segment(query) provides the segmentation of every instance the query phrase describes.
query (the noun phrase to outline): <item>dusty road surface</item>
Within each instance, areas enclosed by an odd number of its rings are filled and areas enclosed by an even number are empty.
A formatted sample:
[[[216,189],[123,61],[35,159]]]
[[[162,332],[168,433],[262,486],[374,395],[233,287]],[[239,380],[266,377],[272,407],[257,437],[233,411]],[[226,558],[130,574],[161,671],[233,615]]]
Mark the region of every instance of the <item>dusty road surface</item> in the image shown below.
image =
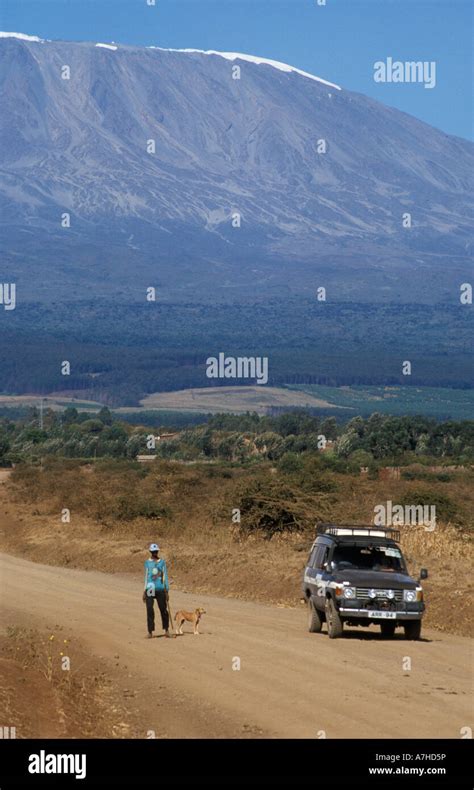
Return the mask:
[[[348,631],[345,638],[330,641],[325,633],[312,635],[305,630],[306,614],[303,607],[296,609],[274,607],[228,599],[171,592],[172,609],[204,606],[207,612],[202,621],[200,636],[194,636],[189,628],[183,637],[146,639],[145,607],[141,600],[142,584],[138,578],[45,566],[0,553],[0,591],[3,611],[2,626],[28,617],[31,623],[67,626],[89,651],[119,672],[141,713],[138,737],[146,737],[149,730],[171,737],[289,737],[318,738],[324,730],[328,738],[359,737],[433,737],[460,738],[460,728],[471,725],[471,647],[468,639],[426,631],[424,641],[382,640],[377,629]],[[411,658],[411,670],[406,669],[406,658]],[[240,659],[240,670],[232,669]]]

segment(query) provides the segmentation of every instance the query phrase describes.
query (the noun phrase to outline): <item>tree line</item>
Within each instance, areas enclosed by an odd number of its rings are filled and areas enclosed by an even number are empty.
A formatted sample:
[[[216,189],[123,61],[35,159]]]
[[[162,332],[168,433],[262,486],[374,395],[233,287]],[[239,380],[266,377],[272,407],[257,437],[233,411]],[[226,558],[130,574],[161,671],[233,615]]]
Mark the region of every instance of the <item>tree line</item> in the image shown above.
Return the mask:
[[[17,463],[38,461],[47,456],[89,459],[105,457],[134,460],[140,454],[155,454],[162,458],[181,460],[210,460],[242,463],[266,460],[282,463],[289,470],[297,467],[301,456],[311,454],[324,456],[326,464],[342,469],[385,462],[404,463],[433,458],[460,464],[469,464],[474,462],[474,421],[438,421],[420,416],[393,417],[374,413],[369,418],[355,417],[345,423],[338,423],[334,417],[319,417],[302,410],[271,416],[261,416],[254,413],[209,415],[206,421],[199,425],[153,428],[121,420],[106,407],[95,413],[81,412],[72,406],[61,412],[47,409],[42,416],[36,408],[29,409],[25,415],[16,419],[0,417],[0,465],[6,466]],[[165,435],[158,439],[161,430]]]

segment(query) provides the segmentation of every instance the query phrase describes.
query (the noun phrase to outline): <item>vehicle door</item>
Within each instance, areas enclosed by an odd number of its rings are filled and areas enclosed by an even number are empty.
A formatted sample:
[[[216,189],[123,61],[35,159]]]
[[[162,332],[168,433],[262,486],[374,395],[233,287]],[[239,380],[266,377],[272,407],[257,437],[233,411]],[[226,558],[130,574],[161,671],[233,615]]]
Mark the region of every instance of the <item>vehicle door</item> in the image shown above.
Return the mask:
[[[314,602],[316,607],[321,610],[325,610],[325,605],[326,589],[330,576],[327,563],[329,554],[330,546],[326,544],[320,544],[314,559],[314,574],[315,596]]]
[[[304,574],[304,578],[305,586],[309,586],[310,591],[312,596],[316,596],[315,578],[316,574],[315,563],[315,559],[317,555],[318,551],[320,547],[317,543],[313,547],[309,557],[307,563]]]

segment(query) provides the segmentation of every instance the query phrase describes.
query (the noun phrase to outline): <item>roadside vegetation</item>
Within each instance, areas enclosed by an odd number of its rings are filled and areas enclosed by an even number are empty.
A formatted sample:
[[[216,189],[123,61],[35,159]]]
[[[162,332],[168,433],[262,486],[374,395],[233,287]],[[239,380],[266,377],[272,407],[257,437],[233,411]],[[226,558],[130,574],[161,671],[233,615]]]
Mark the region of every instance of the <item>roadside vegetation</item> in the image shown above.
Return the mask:
[[[415,463],[430,466],[434,460],[441,465],[462,465],[474,462],[474,421],[440,421],[420,416],[394,417],[375,413],[366,419],[355,417],[345,423],[338,423],[335,417],[316,417],[303,410],[272,416],[261,416],[254,414],[209,416],[205,424],[182,427],[133,425],[114,416],[106,406],[94,413],[80,412],[72,406],[61,412],[46,409],[42,418],[34,407],[18,420],[0,418],[0,466],[22,463],[34,463],[51,456],[82,459],[111,458],[133,459],[142,454],[156,454],[159,458],[183,461],[228,461],[240,464],[276,461],[281,469],[294,472],[303,467],[309,457],[319,457],[321,466],[331,470],[358,472],[361,466],[368,466],[370,474],[375,474],[380,464],[405,466]],[[155,436],[155,447],[150,445],[150,436]]]
[[[33,628],[16,624],[7,626],[0,635],[0,705],[6,722],[14,722],[15,734],[9,737],[36,738],[40,731],[43,738],[127,738],[141,732],[136,708],[124,694],[119,684],[118,674],[113,667],[102,659],[92,658],[84,646],[60,626]],[[19,618],[15,612],[15,622]]]

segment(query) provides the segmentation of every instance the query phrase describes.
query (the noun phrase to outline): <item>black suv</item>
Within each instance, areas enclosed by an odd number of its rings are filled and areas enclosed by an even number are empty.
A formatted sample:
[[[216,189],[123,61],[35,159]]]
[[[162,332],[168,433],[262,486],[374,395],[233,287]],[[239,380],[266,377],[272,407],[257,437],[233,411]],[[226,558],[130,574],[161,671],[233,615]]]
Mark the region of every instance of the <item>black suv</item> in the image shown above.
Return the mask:
[[[380,624],[382,636],[392,637],[397,626],[403,626],[406,639],[419,639],[421,634],[421,622],[424,610],[423,591],[418,581],[410,577],[399,545],[400,535],[399,530],[369,526],[324,524],[319,526],[303,575],[303,592],[308,608],[308,631],[319,633],[325,620],[330,639],[341,636],[345,622],[354,626]],[[427,569],[421,569],[420,580],[428,577]]]

